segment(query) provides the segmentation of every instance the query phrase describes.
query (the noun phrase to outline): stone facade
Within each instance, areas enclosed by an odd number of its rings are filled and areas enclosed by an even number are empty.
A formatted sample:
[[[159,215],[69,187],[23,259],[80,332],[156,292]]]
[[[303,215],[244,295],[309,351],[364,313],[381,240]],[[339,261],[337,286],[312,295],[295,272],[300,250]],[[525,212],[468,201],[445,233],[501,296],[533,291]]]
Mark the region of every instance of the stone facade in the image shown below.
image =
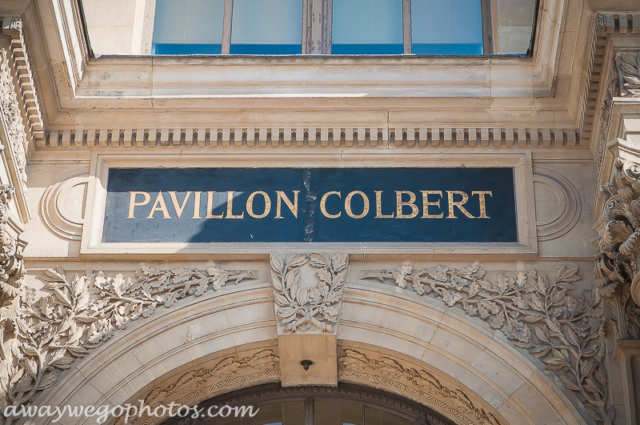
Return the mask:
[[[149,56],[154,2],[138,0],[95,1],[12,0],[0,3],[0,186],[0,406],[118,405],[141,399],[152,406],[173,402],[192,405],[239,390],[270,383],[294,394],[298,387],[318,386],[342,395],[346,384],[376,389],[424,406],[436,415],[458,424],[640,424],[637,365],[640,345],[640,4],[614,0],[542,0],[535,15],[526,2],[490,1],[495,52],[510,53],[527,44],[532,21],[535,28],[532,55],[472,57],[263,56],[175,57]],[[102,237],[109,168],[117,167],[218,167],[241,168],[344,167],[513,167],[518,238],[514,243],[317,243],[229,244],[105,242]],[[48,419],[0,417],[0,425],[53,423]],[[62,424],[88,424],[87,419],[65,416]],[[161,423],[147,416],[138,423]]]

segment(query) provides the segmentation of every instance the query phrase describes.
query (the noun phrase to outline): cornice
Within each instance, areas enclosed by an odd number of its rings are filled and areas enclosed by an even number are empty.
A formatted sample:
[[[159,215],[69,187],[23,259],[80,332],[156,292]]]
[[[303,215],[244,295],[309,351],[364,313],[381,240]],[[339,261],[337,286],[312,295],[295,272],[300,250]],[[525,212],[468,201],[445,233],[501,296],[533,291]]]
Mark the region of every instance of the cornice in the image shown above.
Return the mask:
[[[214,128],[121,128],[74,130],[54,130],[46,132],[46,138],[40,141],[38,148],[102,148],[115,147],[158,148],[171,147],[175,148],[230,147],[344,147],[367,148],[408,147],[461,148],[496,148],[500,147],[531,148],[569,148],[583,146],[579,133],[572,129],[491,128],[375,127],[277,127],[269,128],[241,127]]]

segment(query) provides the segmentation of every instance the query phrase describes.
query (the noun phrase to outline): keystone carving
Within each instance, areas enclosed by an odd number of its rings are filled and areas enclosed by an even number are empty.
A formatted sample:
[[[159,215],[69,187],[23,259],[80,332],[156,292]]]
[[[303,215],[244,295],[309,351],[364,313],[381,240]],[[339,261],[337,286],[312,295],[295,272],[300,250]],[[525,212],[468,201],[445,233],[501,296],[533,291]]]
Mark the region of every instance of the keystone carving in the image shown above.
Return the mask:
[[[518,347],[526,350],[545,364],[547,370],[552,371],[557,375],[565,388],[575,393],[598,423],[610,425],[614,418],[614,410],[607,405],[608,398],[607,379],[603,363],[604,349],[598,339],[604,316],[599,290],[584,291],[580,297],[570,295],[577,288],[572,284],[580,280],[577,268],[569,269],[562,267],[554,277],[538,274],[535,270],[523,271],[514,276],[507,276],[501,273],[488,278],[485,271],[476,264],[463,268],[438,267],[417,269],[408,262],[392,270],[365,271],[362,279],[375,279],[381,282],[391,281],[401,288],[411,288],[419,295],[428,295],[442,300],[448,307],[459,306],[468,314],[488,322],[491,327],[501,332]]]
[[[626,52],[622,53],[618,53],[616,62],[617,64],[620,81],[620,96],[633,98],[640,97],[640,56],[638,52]]]
[[[331,256],[325,253],[307,254],[292,254],[283,258],[275,255],[271,257],[272,279],[277,316],[285,331],[292,333],[306,331],[334,332],[334,327],[338,321],[339,307],[342,297],[348,266],[348,255],[338,253]],[[300,269],[308,263],[316,270],[317,282],[311,288],[301,284]]]
[[[90,349],[96,348],[113,336],[116,330],[125,329],[130,321],[151,316],[158,306],[171,307],[180,299],[190,296],[200,296],[210,289],[218,291],[228,284],[257,278],[256,273],[250,270],[239,270],[227,271],[210,263],[205,270],[179,268],[162,270],[144,266],[136,272],[137,279],[127,278],[120,274],[110,277],[101,272],[94,275],[77,275],[69,280],[61,269],[48,270],[39,278],[44,284],[42,290],[45,294],[39,298],[33,288],[22,287],[18,301],[17,318],[0,322],[0,335],[12,335],[8,340],[3,341],[4,357],[1,366],[6,369],[0,377],[0,408],[4,411],[4,405],[26,405],[32,403],[39,393],[55,385],[62,370],[67,369],[78,359],[88,354]],[[11,423],[11,419],[7,421],[0,415],[0,424]]]
[[[451,389],[444,385],[432,374],[425,370],[419,370],[408,365],[404,365],[395,359],[385,356],[375,359],[362,352],[346,348],[338,360],[340,365],[340,375],[347,378],[358,374],[357,378],[372,381],[376,386],[380,386],[380,381],[393,380],[390,384],[396,387],[408,384],[422,393],[436,398],[442,408],[441,404],[445,404],[445,409],[453,416],[464,421],[461,423],[484,425],[500,425],[499,420],[491,413],[477,407],[470,397],[460,389]],[[474,422],[469,422],[469,418],[473,418]],[[403,385],[400,381],[408,383]]]

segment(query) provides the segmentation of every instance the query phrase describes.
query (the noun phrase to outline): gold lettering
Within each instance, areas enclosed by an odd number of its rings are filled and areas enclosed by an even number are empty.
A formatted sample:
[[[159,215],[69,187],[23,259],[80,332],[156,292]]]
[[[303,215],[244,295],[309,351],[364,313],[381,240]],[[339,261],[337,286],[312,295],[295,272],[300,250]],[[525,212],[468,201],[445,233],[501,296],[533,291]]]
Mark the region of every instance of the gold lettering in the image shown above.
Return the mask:
[[[148,192],[140,191],[129,191],[130,195],[129,212],[127,219],[135,218],[135,214],[134,214],[136,206],[142,206],[148,204],[150,201],[150,195]],[[140,202],[137,202],[136,199],[138,195],[142,195],[144,199]]]
[[[416,217],[419,213],[419,208],[415,204],[416,196],[413,192],[409,191],[396,191],[397,212],[396,217],[400,219],[404,218],[409,219]],[[403,206],[407,206],[411,207],[412,212],[408,215],[403,214]],[[402,194],[409,194],[409,201],[402,201]]]
[[[469,198],[465,192],[461,191],[447,191],[448,195],[448,202],[449,214],[446,219],[453,218],[457,218],[454,213],[454,207],[457,207],[463,214],[469,218],[475,218],[462,206],[467,203]],[[462,201],[454,201],[452,197],[456,194],[462,196]]]
[[[436,206],[440,209],[440,199],[436,200],[438,201],[430,202],[428,199],[428,195],[439,195],[441,199],[443,197],[442,191],[421,191],[423,200],[423,214],[422,218],[443,218],[443,212],[438,215],[433,215],[429,214],[429,206]]]
[[[492,197],[492,191],[472,191],[472,196],[478,194],[479,196],[480,214],[478,218],[491,218],[487,216],[486,209],[486,201],[485,196],[488,195]]]
[[[234,195],[235,191],[227,191],[227,218],[230,219],[240,219],[244,218],[244,212],[241,213],[243,214],[238,215],[234,215],[233,212],[233,203]]]
[[[207,214],[205,218],[208,219],[220,219],[224,218],[224,213],[220,213],[219,215],[213,215],[214,203],[214,197],[215,191],[208,191],[207,194],[208,199],[207,204]]]
[[[369,202],[368,198],[366,194],[360,191],[351,191],[345,199],[345,210],[349,216],[355,219],[360,219],[364,217],[368,214],[369,210]],[[364,204],[363,212],[359,215],[354,214],[351,208],[351,200],[354,195],[359,195],[362,197]]]
[[[333,219],[337,218],[341,216],[341,212],[340,212],[336,214],[331,214],[327,212],[326,207],[327,198],[331,195],[335,195],[341,198],[341,193],[337,191],[332,191],[325,193],[321,199],[320,203],[320,207],[322,214],[328,218]]]
[[[161,211],[163,214],[163,219],[172,219],[169,213],[161,191],[160,191],[147,218],[147,219],[151,219],[155,218],[154,215],[156,211]]]
[[[194,208],[193,219],[201,219],[200,213],[201,191],[196,191],[195,193],[194,204]]]
[[[177,214],[177,217],[180,218],[182,213],[183,212],[185,208],[189,198],[193,192],[191,191],[186,192],[185,198],[184,199],[181,205],[180,206],[176,195],[176,191],[168,191],[169,194],[173,203],[173,205]]]
[[[294,190],[294,202],[292,203],[290,199],[287,197],[283,191],[276,191],[277,196],[276,219],[282,219],[281,211],[282,201],[284,202],[293,214],[295,218],[297,218],[298,206],[298,198],[299,190]]]
[[[382,212],[382,199],[381,201],[382,193],[384,191],[374,191],[376,195],[376,214],[375,218],[394,218],[394,213],[392,213],[388,215],[383,215]]]
[[[252,217],[257,219],[261,219],[267,216],[271,209],[271,201],[269,195],[263,191],[255,191],[248,197],[246,205],[246,209],[248,214]],[[259,215],[255,214],[253,210],[253,204],[255,196],[259,194],[262,195],[265,201],[265,208],[263,213]],[[297,203],[297,193],[296,195],[296,205]]]

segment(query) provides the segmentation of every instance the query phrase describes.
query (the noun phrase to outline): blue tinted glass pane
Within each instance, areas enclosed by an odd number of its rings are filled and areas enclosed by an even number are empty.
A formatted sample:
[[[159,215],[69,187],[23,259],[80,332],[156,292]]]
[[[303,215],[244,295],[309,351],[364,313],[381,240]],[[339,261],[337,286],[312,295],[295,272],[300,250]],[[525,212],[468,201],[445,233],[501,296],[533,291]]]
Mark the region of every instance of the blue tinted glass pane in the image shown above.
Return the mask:
[[[194,43],[203,44],[222,44],[222,27],[224,11],[224,0],[156,0],[153,43],[157,45],[166,44]]]
[[[411,0],[412,38],[412,53],[430,55],[481,55],[483,51],[482,46],[483,42],[481,0]]]
[[[403,54],[402,17],[402,0],[334,0],[333,5],[332,38],[332,54]]]
[[[178,55],[201,54],[221,54],[221,44],[153,44],[153,54],[162,55]]]
[[[233,7],[230,54],[301,54],[302,16],[302,0],[234,0]]]

